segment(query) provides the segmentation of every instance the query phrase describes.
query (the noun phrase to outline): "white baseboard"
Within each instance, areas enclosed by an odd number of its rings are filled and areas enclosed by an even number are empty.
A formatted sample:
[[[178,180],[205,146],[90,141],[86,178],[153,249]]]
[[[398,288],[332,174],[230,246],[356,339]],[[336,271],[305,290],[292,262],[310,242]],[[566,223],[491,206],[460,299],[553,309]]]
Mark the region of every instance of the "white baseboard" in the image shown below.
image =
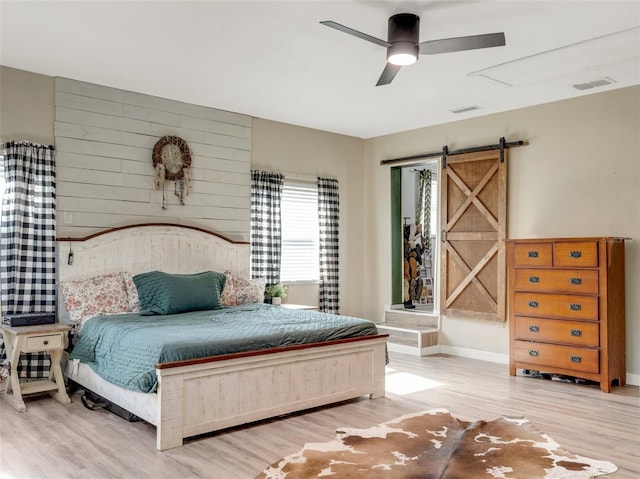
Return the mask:
[[[426,356],[436,354],[444,354],[481,360],[503,364],[509,364],[509,354],[495,353],[465,348],[443,345],[437,345],[421,348],[391,343],[387,343],[388,351],[417,356]]]
[[[634,386],[640,386],[640,374],[636,374],[628,373],[626,375],[626,384]]]
[[[398,353],[416,356],[426,356],[440,353],[440,346],[437,345],[423,348],[413,347],[414,346],[401,345],[388,342],[387,347],[390,352],[396,352]]]
[[[440,353],[469,358],[482,360],[502,364],[509,364],[509,355],[507,354],[490,352],[447,345],[440,345]]]

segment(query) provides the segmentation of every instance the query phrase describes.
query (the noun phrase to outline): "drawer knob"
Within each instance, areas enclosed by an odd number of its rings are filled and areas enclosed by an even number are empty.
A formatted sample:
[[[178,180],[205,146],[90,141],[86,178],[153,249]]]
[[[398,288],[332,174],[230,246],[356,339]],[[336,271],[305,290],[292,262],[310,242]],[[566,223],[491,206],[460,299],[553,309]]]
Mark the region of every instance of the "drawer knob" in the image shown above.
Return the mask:
[[[48,345],[48,340],[44,340],[43,343],[44,345]]]
[[[539,357],[539,351],[535,350],[529,350],[529,355],[532,357]]]
[[[533,308],[537,308],[538,306],[538,301],[529,301],[528,304],[529,307]]]
[[[535,325],[530,325],[529,327],[529,331],[536,333],[540,332],[539,331],[539,326]]]
[[[581,337],[582,335],[582,330],[575,329],[571,329],[570,332],[571,336],[577,337]]]
[[[531,258],[538,258],[538,251],[529,251],[528,253],[528,257]]]
[[[580,250],[570,251],[570,256],[573,258],[580,258],[581,256],[582,255]]]
[[[577,303],[571,303],[570,305],[570,309],[573,311],[581,311],[581,304]]]
[[[572,285],[581,285],[582,283],[582,279],[580,278],[570,278],[570,281]]]
[[[571,362],[576,363],[581,363],[582,361],[582,357],[580,356],[575,355],[571,355],[570,358]]]
[[[535,276],[530,276],[529,278],[529,282],[532,283],[539,283],[539,277]]]

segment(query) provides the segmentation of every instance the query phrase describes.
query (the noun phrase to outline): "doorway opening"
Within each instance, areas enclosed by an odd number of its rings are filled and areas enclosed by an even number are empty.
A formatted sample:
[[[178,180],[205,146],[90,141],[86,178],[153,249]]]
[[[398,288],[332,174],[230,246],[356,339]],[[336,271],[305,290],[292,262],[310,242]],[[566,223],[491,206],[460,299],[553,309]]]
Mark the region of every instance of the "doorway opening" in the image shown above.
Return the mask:
[[[392,215],[392,309],[409,312],[433,314],[438,312],[438,273],[439,243],[438,239],[439,209],[439,159],[391,168]]]

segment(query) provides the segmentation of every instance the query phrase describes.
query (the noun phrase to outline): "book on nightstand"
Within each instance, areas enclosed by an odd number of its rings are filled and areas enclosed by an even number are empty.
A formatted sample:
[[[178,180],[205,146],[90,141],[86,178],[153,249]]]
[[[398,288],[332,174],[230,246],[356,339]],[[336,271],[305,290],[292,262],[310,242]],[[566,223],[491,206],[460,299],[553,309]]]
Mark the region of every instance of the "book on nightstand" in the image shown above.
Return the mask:
[[[14,313],[6,314],[3,321],[5,325],[13,327],[55,323],[56,317],[55,313],[44,313]]]

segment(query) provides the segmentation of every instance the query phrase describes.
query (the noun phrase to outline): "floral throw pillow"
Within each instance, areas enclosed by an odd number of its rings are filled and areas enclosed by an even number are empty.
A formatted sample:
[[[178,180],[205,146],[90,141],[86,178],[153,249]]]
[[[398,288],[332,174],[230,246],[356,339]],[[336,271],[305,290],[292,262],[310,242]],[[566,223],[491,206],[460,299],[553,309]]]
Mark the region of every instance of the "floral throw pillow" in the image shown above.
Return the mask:
[[[234,282],[233,275],[228,271],[224,273],[226,278],[225,285],[221,294],[221,306],[236,306],[237,302],[236,294],[234,286]]]
[[[61,282],[59,286],[66,308],[73,323],[78,324],[93,316],[126,312],[130,311],[129,299],[122,273],[110,273],[79,281]]]
[[[129,308],[128,312],[140,312],[140,303],[137,289],[134,282],[132,273],[128,272],[122,272],[121,275],[127,295]]]
[[[266,280],[265,278],[259,278],[248,280],[234,277],[233,282],[236,298],[236,304],[258,303],[262,303],[264,300]]]

